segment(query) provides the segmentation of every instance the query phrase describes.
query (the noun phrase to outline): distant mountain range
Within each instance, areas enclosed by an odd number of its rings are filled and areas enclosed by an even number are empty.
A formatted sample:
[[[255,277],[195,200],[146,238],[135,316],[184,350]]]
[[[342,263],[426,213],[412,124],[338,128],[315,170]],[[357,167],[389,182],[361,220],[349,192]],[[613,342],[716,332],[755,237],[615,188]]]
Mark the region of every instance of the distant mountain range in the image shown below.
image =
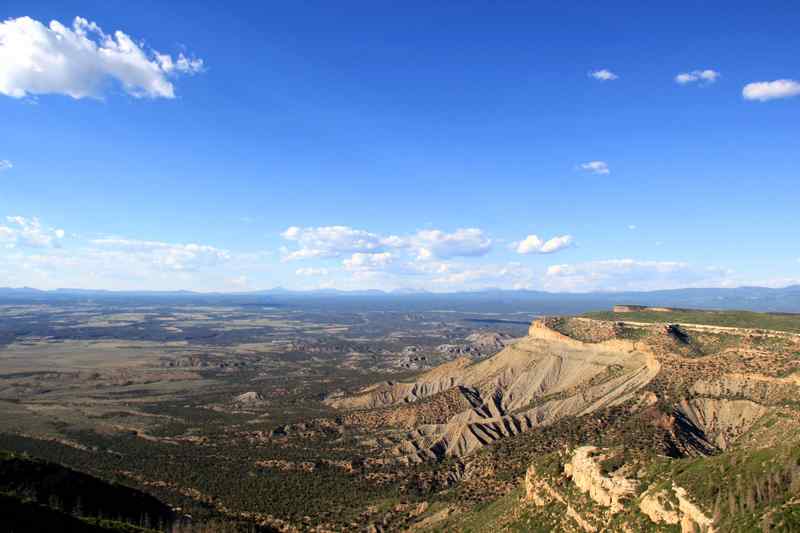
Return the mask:
[[[726,288],[694,288],[652,291],[560,293],[542,291],[489,289],[477,291],[442,293],[408,290],[384,291],[378,290],[344,291],[333,289],[294,291],[278,287],[260,291],[233,293],[204,293],[188,291],[120,291],[73,289],[40,290],[31,288],[0,288],[0,303],[57,303],[80,302],[115,303],[138,301],[149,303],[183,303],[245,305],[297,305],[310,304],[321,305],[334,302],[362,305],[377,304],[383,305],[394,304],[428,308],[468,307],[475,310],[485,306],[492,307],[500,306],[536,310],[541,309],[545,312],[572,312],[605,308],[618,303],[715,309],[739,309],[759,311],[800,312],[800,284],[782,288],[750,287]]]

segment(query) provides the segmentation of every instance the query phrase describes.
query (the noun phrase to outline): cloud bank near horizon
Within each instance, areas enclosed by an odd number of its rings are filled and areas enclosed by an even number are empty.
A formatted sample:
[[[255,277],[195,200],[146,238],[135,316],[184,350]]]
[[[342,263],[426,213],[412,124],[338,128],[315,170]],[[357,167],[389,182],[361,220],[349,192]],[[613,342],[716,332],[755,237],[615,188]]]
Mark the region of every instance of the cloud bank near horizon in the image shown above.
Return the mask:
[[[406,234],[385,234],[346,226],[290,226],[279,235],[287,245],[278,250],[241,251],[204,243],[181,243],[114,236],[84,237],[47,224],[36,217],[6,216],[0,226],[0,277],[7,286],[28,286],[45,289],[68,287],[92,289],[238,291],[285,286],[298,290],[328,288],[347,290],[380,289],[386,290],[405,289],[447,292],[493,288],[542,290],[566,292],[648,290],[688,287],[731,287],[748,281],[726,268],[675,261],[630,258],[559,262],[548,259],[554,255],[569,254],[575,239],[566,233],[545,239],[533,234],[496,248],[493,243],[503,241],[476,227],[452,230],[426,229]],[[785,277],[779,281],[785,286],[793,280]],[[760,284],[778,285],[777,281]]]

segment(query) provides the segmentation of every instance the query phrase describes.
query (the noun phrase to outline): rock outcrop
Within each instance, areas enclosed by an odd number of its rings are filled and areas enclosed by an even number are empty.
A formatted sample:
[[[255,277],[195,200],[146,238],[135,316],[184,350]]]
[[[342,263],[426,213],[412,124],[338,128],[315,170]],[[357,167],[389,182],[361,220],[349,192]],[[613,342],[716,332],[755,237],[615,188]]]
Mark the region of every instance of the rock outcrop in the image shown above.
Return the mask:
[[[559,505],[564,518],[559,526],[561,530],[572,529],[576,526],[587,533],[598,531],[617,531],[618,529],[608,529],[608,524],[620,513],[622,518],[616,522],[621,531],[633,531],[631,510],[637,508],[653,525],[680,526],[682,533],[716,533],[712,518],[693,502],[685,489],[674,484],[665,488],[663,484],[651,486],[642,492],[639,482],[623,474],[624,464],[615,472],[604,474],[601,467],[602,462],[620,452],[593,446],[582,446],[574,449],[563,466],[563,472],[555,477],[540,474],[533,464],[528,468],[524,481],[524,502],[542,509]],[[591,503],[576,497],[574,489],[590,498]]]
[[[264,397],[259,393],[254,391],[250,391],[244,393],[237,396],[233,399],[233,403],[240,406],[252,406],[260,404],[264,402]]]
[[[551,486],[549,482],[538,476],[534,467],[530,467],[526,473],[525,482],[526,493],[525,500],[539,507],[544,507],[555,502],[566,506],[565,518],[574,522],[582,530],[588,533],[593,533],[598,530],[591,522],[584,517],[570,504],[565,499],[556,489]]]
[[[513,343],[516,339],[508,334],[495,332],[478,332],[469,335],[466,339],[471,345],[485,352],[496,352]]]
[[[507,334],[495,332],[477,332],[466,337],[466,342],[458,344],[443,344],[436,347],[436,351],[449,356],[464,356],[476,359],[497,353],[505,347],[513,343],[516,339]]]
[[[619,473],[613,473],[609,476],[603,475],[599,463],[608,457],[598,448],[593,446],[584,446],[576,449],[570,462],[565,465],[565,473],[580,491],[586,493],[598,504],[609,509],[613,513],[623,510],[623,502],[635,494],[638,485],[635,480],[629,479]]]
[[[649,489],[642,495],[639,501],[639,508],[652,522],[672,525],[679,524],[683,533],[715,533],[712,518],[708,516],[696,505],[690,501],[687,491],[679,486],[673,485],[669,490],[657,490]]]

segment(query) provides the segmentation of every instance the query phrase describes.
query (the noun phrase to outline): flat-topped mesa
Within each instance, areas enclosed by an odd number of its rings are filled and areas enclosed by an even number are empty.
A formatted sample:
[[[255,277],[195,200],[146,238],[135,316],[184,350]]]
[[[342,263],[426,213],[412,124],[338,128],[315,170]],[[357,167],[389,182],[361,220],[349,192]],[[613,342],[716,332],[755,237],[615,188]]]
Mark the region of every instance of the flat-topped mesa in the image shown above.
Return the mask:
[[[663,307],[652,307],[641,305],[613,305],[613,313],[624,313],[647,312],[662,312],[664,313],[677,311],[673,308]]]
[[[642,331],[642,326],[636,326],[620,322],[581,317],[562,317],[550,316],[534,320],[529,329],[527,338],[555,342],[568,346],[585,348],[592,345],[612,350],[624,352],[648,350],[646,346],[639,342],[634,342],[628,334],[634,330]]]
[[[597,343],[620,338],[625,328],[623,323],[582,317],[569,317],[547,316],[534,321],[529,329],[529,336],[536,338],[561,341],[568,340],[575,340],[587,343]]]

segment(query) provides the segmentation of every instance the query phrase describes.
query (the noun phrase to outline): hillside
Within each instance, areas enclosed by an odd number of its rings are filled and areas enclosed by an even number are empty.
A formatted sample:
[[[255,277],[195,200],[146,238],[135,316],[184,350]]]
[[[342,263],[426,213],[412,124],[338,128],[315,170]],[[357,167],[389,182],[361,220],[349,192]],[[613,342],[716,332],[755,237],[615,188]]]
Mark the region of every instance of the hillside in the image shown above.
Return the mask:
[[[175,514],[172,509],[155,498],[134,489],[120,485],[108,483],[89,475],[56,464],[0,451],[0,514],[3,518],[4,531],[14,532],[45,531],[94,532],[107,531],[130,532],[146,532],[151,527],[160,529],[168,527],[175,521]]]
[[[540,319],[532,324],[528,336],[483,361],[455,360],[404,382],[387,382],[367,387],[355,394],[330,400],[328,404],[378,428],[370,414],[381,413],[378,420],[395,425],[395,444],[379,461],[406,463],[434,460],[452,465],[457,484],[433,498],[429,510],[414,521],[417,529],[480,531],[498,530],[565,531],[797,531],[800,527],[800,353],[800,336],[794,333],[797,316],[645,309],[616,313],[608,320],[586,317]]]
[[[578,415],[627,401],[659,372],[659,363],[649,352],[637,350],[631,341],[614,339],[607,342],[588,344],[568,338],[549,328],[541,321],[531,327],[529,336],[506,348],[493,357],[473,364],[470,360],[462,358],[429,371],[413,382],[387,383],[366,389],[359,395],[329,402],[332,406],[340,408],[379,407],[405,404],[457,390],[459,402],[450,403],[450,415],[443,423],[422,425],[415,428],[393,452],[404,461],[414,461],[447,456],[463,456],[499,438],[527,431],[565,416]]]

